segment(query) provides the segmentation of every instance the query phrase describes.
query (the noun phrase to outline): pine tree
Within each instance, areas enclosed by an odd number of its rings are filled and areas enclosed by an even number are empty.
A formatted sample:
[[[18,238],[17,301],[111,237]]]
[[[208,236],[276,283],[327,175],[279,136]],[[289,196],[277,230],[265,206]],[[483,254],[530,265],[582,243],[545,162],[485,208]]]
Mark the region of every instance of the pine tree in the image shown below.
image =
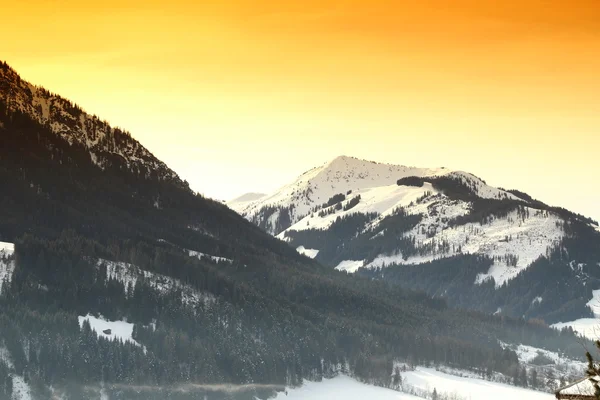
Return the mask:
[[[590,352],[586,352],[586,357],[588,361],[588,367],[586,373],[588,377],[593,383],[595,391],[595,397],[600,400],[600,387],[598,378],[600,377],[600,364],[594,360]],[[598,350],[600,350],[600,341],[596,341],[595,344]],[[561,383],[561,387],[565,385]],[[561,376],[561,381],[564,379]]]

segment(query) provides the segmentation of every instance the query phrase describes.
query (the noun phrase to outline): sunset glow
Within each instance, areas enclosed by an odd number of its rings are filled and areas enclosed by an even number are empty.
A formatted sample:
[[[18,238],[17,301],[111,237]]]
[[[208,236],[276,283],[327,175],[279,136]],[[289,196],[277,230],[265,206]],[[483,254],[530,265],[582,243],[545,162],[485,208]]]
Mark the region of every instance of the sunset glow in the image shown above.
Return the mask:
[[[105,1],[92,3],[68,0],[13,2],[0,0],[2,14],[0,58],[16,69],[23,78],[79,103],[84,109],[130,131],[132,135],[191,183],[195,190],[223,200],[247,192],[271,191],[304,171],[342,154],[383,162],[430,167],[444,166],[472,172],[493,185],[520,189],[543,201],[600,219],[600,18],[599,0],[506,0],[501,2],[480,0],[370,1],[265,0],[199,1]]]

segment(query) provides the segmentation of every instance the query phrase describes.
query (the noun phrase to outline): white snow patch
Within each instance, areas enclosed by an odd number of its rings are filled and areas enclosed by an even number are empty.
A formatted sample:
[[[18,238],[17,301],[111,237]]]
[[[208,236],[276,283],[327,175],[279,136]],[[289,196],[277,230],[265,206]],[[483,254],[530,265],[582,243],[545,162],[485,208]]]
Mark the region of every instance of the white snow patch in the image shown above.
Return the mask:
[[[534,359],[540,354],[553,361],[544,367],[553,369],[556,373],[557,376],[583,376],[587,367],[587,363],[581,360],[574,360],[555,352],[543,349],[525,345],[511,345],[501,342],[498,343],[504,348],[510,348],[516,353],[521,363],[526,364],[531,364]]]
[[[340,375],[332,379],[325,379],[320,382],[305,381],[303,385],[298,388],[288,389],[286,393],[280,391],[274,400],[364,400],[368,399],[387,400],[420,400],[416,397],[389,389],[368,385],[344,375]]]
[[[31,391],[30,387],[21,376],[18,375],[13,372],[10,373],[12,379],[13,387],[13,391],[12,400],[32,400]],[[10,354],[8,350],[5,346],[0,346],[0,361],[3,361],[5,365],[10,369],[8,370],[14,370],[14,364],[12,361]]]
[[[10,354],[7,348],[3,345],[1,346],[0,347],[0,361],[3,361],[8,368],[10,369],[14,369],[14,365],[12,362]]]
[[[533,300],[532,301],[532,305],[541,304],[543,300],[543,298],[539,296],[538,296]]]
[[[226,204],[228,207],[237,212],[238,212],[246,207],[251,203],[259,200],[267,195],[263,193],[247,193],[243,195],[231,200],[227,201]]]
[[[557,364],[566,363],[573,364],[583,368],[585,364],[583,362],[571,360],[554,352],[530,346],[519,344],[515,350],[518,356],[520,361],[526,363],[530,363],[538,354],[542,354],[553,361]]]
[[[574,331],[583,336],[591,340],[600,340],[600,320],[596,318],[582,318],[573,321],[556,323],[550,326],[556,329],[561,330],[566,327],[571,327]]]
[[[102,318],[98,318],[89,314],[85,316],[79,316],[78,319],[80,327],[82,327],[85,320],[89,321],[92,329],[97,333],[99,337],[103,337],[112,340],[120,340],[124,342],[130,342],[136,345],[141,346],[132,337],[134,324],[126,321],[110,321]],[[110,333],[104,333],[105,330],[110,330]]]
[[[419,389],[431,392],[435,388],[438,394],[456,395],[458,397],[467,400],[485,399],[490,400],[523,399],[521,400],[550,400],[555,397],[550,394],[522,388],[500,383],[487,381],[481,379],[460,377],[451,375],[429,368],[417,367],[415,371],[410,371],[401,373],[405,383]]]
[[[11,256],[14,252],[14,244],[12,243],[4,242],[0,242],[0,257],[4,255],[5,256]]]
[[[587,305],[592,311],[596,317],[600,317],[600,289],[598,290],[593,290],[592,293],[592,300],[588,301]]]
[[[440,395],[445,395],[451,398],[469,400],[483,399],[496,400],[516,399],[523,400],[550,400],[555,397],[550,394],[470,377],[461,377],[448,374],[429,368],[418,367],[415,371],[402,372],[403,384],[403,391],[414,389],[430,396],[434,389]],[[388,400],[416,400],[422,398],[392,390],[361,383],[345,375],[341,375],[331,379],[325,379],[320,382],[306,381],[301,387],[289,389],[285,392],[279,392],[275,400],[363,400],[367,399]]]
[[[33,400],[30,387],[20,375],[13,374],[12,378],[13,382],[13,391],[12,400]]]
[[[319,251],[320,250],[312,249],[307,249],[303,246],[299,246],[296,250],[297,250],[297,252],[306,256],[313,259],[318,255]]]
[[[600,289],[598,290],[593,290],[593,295],[591,300],[587,302],[587,306],[591,309],[595,317],[593,318],[582,318],[568,322],[561,322],[551,325],[551,327],[561,330],[566,327],[571,327],[574,331],[591,340],[600,340]]]
[[[14,272],[15,266],[14,260],[11,259],[14,253],[14,244],[5,242],[0,242],[0,295],[2,292],[2,288],[5,281],[10,282],[12,278]]]
[[[350,195],[346,196],[347,200],[342,203],[347,203],[356,196],[361,195],[360,203],[348,210],[338,210],[334,213],[323,217],[319,217],[319,212],[312,213],[301,219],[286,230],[294,230],[299,231],[309,229],[327,229],[336,221],[338,217],[342,218],[357,213],[377,213],[380,217],[376,222],[391,214],[399,207],[406,207],[413,203],[427,192],[433,193],[437,193],[430,183],[426,183],[421,187],[399,186],[396,184],[386,186],[372,187],[356,190]],[[285,236],[285,231],[277,237],[281,238]]]
[[[582,379],[573,385],[560,391],[561,394],[572,395],[580,395],[594,397],[595,393],[595,388],[590,379]]]
[[[356,272],[358,269],[364,266],[364,260],[345,260],[341,262],[335,267],[336,270],[349,272],[352,273]]]
[[[215,256],[195,251],[191,250],[187,250],[189,256],[191,257],[195,257],[201,260],[204,259],[209,259],[215,262],[224,262],[231,263],[234,261],[228,258]]]
[[[4,260],[0,257],[0,295],[2,292],[3,286],[5,282],[9,282],[12,280],[12,276],[14,272],[15,266],[14,260]]]

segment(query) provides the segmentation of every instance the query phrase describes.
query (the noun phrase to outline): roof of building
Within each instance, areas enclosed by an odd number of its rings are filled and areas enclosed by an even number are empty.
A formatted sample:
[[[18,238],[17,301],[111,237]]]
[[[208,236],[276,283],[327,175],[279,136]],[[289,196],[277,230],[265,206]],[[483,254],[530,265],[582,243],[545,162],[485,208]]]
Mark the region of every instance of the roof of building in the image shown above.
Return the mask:
[[[586,377],[571,383],[570,384],[558,389],[555,393],[558,399],[588,399],[595,398],[595,393],[594,380],[596,383],[600,383],[600,378],[588,378]]]

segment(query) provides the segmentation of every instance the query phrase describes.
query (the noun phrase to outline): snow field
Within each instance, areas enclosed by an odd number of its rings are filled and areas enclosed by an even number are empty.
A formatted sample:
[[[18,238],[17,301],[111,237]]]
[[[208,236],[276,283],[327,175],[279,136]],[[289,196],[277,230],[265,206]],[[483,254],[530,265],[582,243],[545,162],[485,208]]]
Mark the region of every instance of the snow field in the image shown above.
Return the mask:
[[[141,345],[132,338],[134,323],[129,323],[125,321],[110,321],[102,318],[98,318],[89,314],[87,315],[78,317],[80,328],[83,327],[83,323],[87,320],[90,324],[92,329],[97,333],[99,337],[103,337],[112,340],[119,340],[125,342],[129,342],[139,346]],[[105,330],[110,330],[110,333],[104,333]]]

